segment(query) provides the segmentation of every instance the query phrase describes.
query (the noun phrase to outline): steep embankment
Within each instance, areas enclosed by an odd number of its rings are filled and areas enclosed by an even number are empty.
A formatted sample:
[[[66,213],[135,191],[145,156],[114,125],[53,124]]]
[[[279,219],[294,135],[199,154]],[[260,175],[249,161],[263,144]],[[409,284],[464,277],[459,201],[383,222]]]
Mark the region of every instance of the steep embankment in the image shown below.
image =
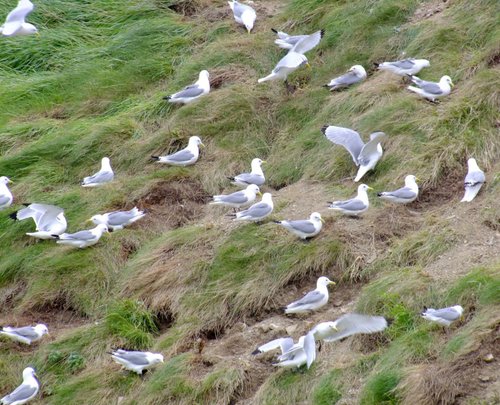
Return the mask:
[[[395,0],[338,2],[317,0],[254,3],[259,17],[251,36],[235,24],[225,1],[97,0],[92,1],[40,0],[29,20],[39,27],[42,36],[0,40],[0,174],[14,179],[15,208],[0,212],[0,323],[17,325],[44,321],[52,334],[31,348],[0,340],[0,393],[15,388],[25,365],[35,365],[42,384],[41,394],[32,404],[269,404],[494,403],[500,399],[498,378],[500,309],[499,212],[499,33],[496,1],[437,1]],[[348,153],[325,140],[319,129],[326,123],[356,128],[364,136],[375,130],[386,131],[385,154],[375,170],[363,179],[376,190],[397,188],[409,172],[420,178],[421,196],[406,209],[383,204],[371,195],[372,207],[359,221],[330,214],[324,202],[354,194],[354,167]],[[246,170],[255,156],[266,159],[267,187],[276,202],[273,218],[300,218],[319,210],[328,220],[320,236],[304,244],[272,224],[257,226],[231,223],[223,209],[206,206],[211,194],[232,190],[225,176]],[[295,339],[316,323],[355,310],[394,319],[387,332],[324,346],[312,368],[304,373],[274,370],[270,357],[254,358],[249,354],[257,345],[289,332]],[[85,228],[85,220],[96,213],[136,206],[148,209],[148,216],[130,228],[110,235],[93,248],[78,251],[25,237],[33,224],[12,222],[7,215],[23,202],[45,202],[64,206],[70,232]],[[272,27],[296,33],[327,30],[321,44],[308,55],[313,70],[301,69],[289,78],[296,91],[289,95],[280,83],[257,84],[257,79],[268,73],[283,54],[273,43]],[[430,59],[432,65],[420,74],[431,81],[449,73],[457,87],[440,105],[431,105],[409,93],[397,77],[371,70],[372,63],[399,58],[402,54]],[[327,308],[309,317],[284,317],[281,307],[311,288],[320,274],[338,281]],[[115,346],[164,352],[166,363],[142,379],[120,371],[105,352]],[[149,163],[148,156],[178,149],[195,133],[207,144],[197,165],[186,169],[168,168]],[[160,97],[192,82],[203,68],[211,73],[212,93],[195,103],[181,108],[164,103]],[[418,314],[424,305],[436,307],[458,303],[465,307],[465,318],[447,333],[422,321]],[[487,183],[473,204],[459,204],[467,157],[474,156],[487,174]],[[356,63],[369,68],[369,78],[361,85],[333,95],[320,86]],[[96,170],[102,156],[110,156],[117,180],[104,188],[82,189],[78,181]],[[12,7],[11,1],[0,0],[1,16]],[[491,352],[493,362],[482,360]]]

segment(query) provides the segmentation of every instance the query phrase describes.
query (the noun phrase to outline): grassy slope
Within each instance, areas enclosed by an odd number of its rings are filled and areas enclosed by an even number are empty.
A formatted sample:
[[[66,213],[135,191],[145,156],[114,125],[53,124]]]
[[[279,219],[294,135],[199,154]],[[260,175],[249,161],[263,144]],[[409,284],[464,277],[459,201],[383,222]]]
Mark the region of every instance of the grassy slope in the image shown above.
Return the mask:
[[[498,259],[490,252],[481,266],[457,261],[452,265],[465,267],[455,276],[432,277],[432,266],[461,242],[461,228],[449,217],[456,212],[471,218],[477,232],[487,231],[483,221],[498,227],[498,178],[491,174],[498,170],[499,145],[496,115],[498,108],[498,31],[495,18],[496,1],[457,1],[431,18],[419,18],[419,1],[398,0],[339,2],[296,0],[286,4],[257,4],[260,17],[252,36],[235,26],[223,1],[212,2],[218,10],[204,8],[209,2],[194,3],[197,13],[184,19],[167,8],[169,1],[37,1],[37,11],[29,18],[41,28],[41,38],[2,39],[0,43],[0,174],[13,178],[16,203],[42,201],[65,206],[70,232],[82,228],[93,213],[139,204],[151,210],[150,218],[134,228],[112,235],[93,248],[77,251],[25,238],[31,224],[10,222],[5,211],[0,216],[0,297],[2,322],[47,321],[54,337],[29,350],[2,341],[0,348],[0,392],[8,391],[18,382],[21,368],[34,363],[43,382],[43,403],[110,403],[123,396],[129,404],[192,403],[229,403],[231,399],[251,398],[256,385],[239,361],[221,361],[203,373],[190,347],[197,337],[219,337],[239,320],[252,324],[271,314],[279,314],[285,286],[292,284],[308,288],[316,275],[327,274],[340,280],[339,291],[355,282],[364,285],[350,307],[396,319],[381,341],[368,343],[369,353],[345,347],[355,358],[337,365],[332,347],[308,373],[268,372],[255,398],[256,403],[332,402],[393,403],[411,398],[411,377],[424,384],[414,367],[432,358],[437,365],[451,364],[473,350],[498,320]],[[365,182],[378,189],[397,186],[408,172],[418,175],[427,195],[406,229],[396,218],[408,215],[375,202],[373,212],[362,221],[378,229],[395,216],[371,258],[362,246],[370,244],[357,223],[331,219],[322,237],[305,246],[271,227],[235,226],[220,218],[224,212],[201,207],[203,196],[227,188],[225,175],[245,169],[255,155],[267,159],[270,189],[311,183],[323,187],[328,196],[351,196],[354,184],[341,180],[354,173],[349,155],[325,141],[318,129],[326,122],[356,128],[364,135],[377,128],[389,134],[384,158]],[[452,95],[438,106],[428,105],[405,91],[393,77],[377,73],[355,89],[332,95],[319,86],[357,62],[370,67],[372,62],[399,57],[403,53],[428,58],[432,64],[421,76],[432,80],[449,73],[456,85]],[[302,70],[290,77],[299,89],[288,96],[279,83],[257,85],[256,79],[266,74],[280,57],[268,28],[285,26],[296,32],[326,28],[325,39],[309,56],[313,71]],[[167,355],[167,363],[144,380],[117,372],[105,352],[112,346],[159,349]],[[460,188],[441,195],[434,186],[460,181],[466,158],[472,154],[489,173],[489,184],[471,208],[458,207]],[[188,169],[165,168],[146,163],[149,154],[175,148],[192,134],[200,134],[207,146],[198,165]],[[458,302],[467,307],[467,323],[448,337],[417,319],[421,305],[446,305]],[[191,82],[204,67],[219,84],[209,96],[192,105],[179,108],[163,103],[160,96]],[[80,178],[95,171],[102,156],[110,156],[117,176],[114,183],[104,189],[86,190],[78,186]],[[292,214],[294,200],[278,191],[276,217]],[[0,0],[1,15],[11,7],[11,1]]]

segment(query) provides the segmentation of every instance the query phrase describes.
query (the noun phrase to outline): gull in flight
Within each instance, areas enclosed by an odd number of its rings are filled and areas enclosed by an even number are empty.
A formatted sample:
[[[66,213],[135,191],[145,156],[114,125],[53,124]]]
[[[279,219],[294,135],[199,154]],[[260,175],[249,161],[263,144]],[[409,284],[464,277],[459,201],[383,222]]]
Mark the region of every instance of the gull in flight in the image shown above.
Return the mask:
[[[329,297],[328,289],[328,285],[335,285],[336,283],[330,280],[326,277],[323,276],[318,278],[317,282],[317,286],[315,290],[308,292],[304,297],[297,301],[293,302],[286,306],[285,311],[286,314],[298,313],[302,313],[316,310],[322,307],[327,304]]]
[[[192,165],[198,161],[199,155],[199,148],[204,146],[201,140],[198,136],[193,136],[189,138],[187,147],[179,151],[169,155],[163,156],[151,156],[159,163],[165,163],[174,166],[187,166]]]
[[[40,340],[45,334],[48,334],[48,327],[44,324],[38,324],[35,326],[29,326],[16,328],[12,327],[4,327],[0,330],[0,334],[8,337],[16,341],[29,345],[33,342]]]
[[[0,28],[0,33],[4,36],[22,36],[34,34],[38,34],[37,28],[32,24],[25,22],[26,16],[33,11],[34,7],[33,3],[29,0],[19,0],[17,7],[12,10],[8,15],[4,24]]]
[[[96,187],[112,181],[114,177],[114,173],[112,169],[110,164],[110,160],[107,156],[101,159],[101,167],[99,171],[93,175],[84,178],[81,184],[84,187]]]
[[[54,239],[55,235],[59,235],[66,231],[67,226],[67,222],[62,208],[56,206],[44,204],[33,203],[28,205],[24,208],[9,215],[12,219],[21,221],[30,218],[34,220],[36,227],[36,232],[26,233],[30,236],[41,239]]]
[[[284,32],[272,29],[273,32],[277,34],[278,38],[274,41],[276,45],[283,49],[291,50],[298,42],[303,41],[301,49],[301,53],[303,54],[311,50],[318,45],[321,39],[324,34],[324,30],[322,30],[322,34],[318,35],[315,33],[308,35],[298,35],[292,36]]]
[[[168,96],[163,97],[163,99],[171,103],[179,103],[186,104],[190,103],[203,96],[209,93],[210,91],[209,72],[206,70],[202,70],[199,74],[198,81],[191,85],[187,86],[182,90],[178,92]]]
[[[353,313],[349,313],[342,316],[335,321],[331,322],[322,322],[315,326],[311,331],[317,341],[333,342],[355,334],[366,334],[379,332],[387,328],[388,323],[384,317],[364,315]]]

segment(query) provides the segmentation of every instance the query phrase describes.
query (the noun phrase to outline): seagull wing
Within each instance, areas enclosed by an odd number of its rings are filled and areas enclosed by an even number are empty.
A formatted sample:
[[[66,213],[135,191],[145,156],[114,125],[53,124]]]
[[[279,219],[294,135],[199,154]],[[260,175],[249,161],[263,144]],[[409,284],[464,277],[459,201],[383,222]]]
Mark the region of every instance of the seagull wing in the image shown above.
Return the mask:
[[[361,139],[360,135],[355,131],[347,128],[334,126],[324,126],[322,131],[328,140],[335,144],[343,146],[351,155],[355,164],[358,165],[358,157],[362,150],[365,145]]]

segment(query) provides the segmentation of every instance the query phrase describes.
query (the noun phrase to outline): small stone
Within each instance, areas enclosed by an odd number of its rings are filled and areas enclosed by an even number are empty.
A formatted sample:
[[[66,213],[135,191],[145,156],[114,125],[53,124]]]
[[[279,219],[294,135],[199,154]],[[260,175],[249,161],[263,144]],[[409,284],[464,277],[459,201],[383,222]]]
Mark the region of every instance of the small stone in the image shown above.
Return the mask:
[[[289,326],[285,328],[287,335],[292,335],[297,329],[297,325],[295,324]]]
[[[269,331],[271,329],[269,324],[262,324],[258,326],[258,328],[261,332],[265,333]]]
[[[490,381],[490,377],[488,376],[481,376],[479,377],[480,381],[485,382],[486,382]]]
[[[493,361],[494,359],[494,357],[492,353],[487,354],[483,359],[485,362],[489,362],[488,363]]]
[[[284,327],[279,325],[273,324],[269,324],[269,328],[274,331],[284,331]]]

